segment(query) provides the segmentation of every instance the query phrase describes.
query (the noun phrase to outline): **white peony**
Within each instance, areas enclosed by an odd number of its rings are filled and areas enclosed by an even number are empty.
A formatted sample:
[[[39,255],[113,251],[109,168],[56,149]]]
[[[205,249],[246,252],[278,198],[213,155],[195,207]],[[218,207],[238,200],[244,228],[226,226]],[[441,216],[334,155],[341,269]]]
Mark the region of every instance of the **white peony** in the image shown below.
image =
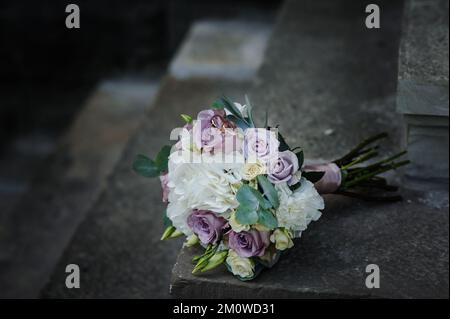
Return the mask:
[[[170,155],[169,160],[168,186],[170,190],[168,199],[167,216],[171,219],[174,226],[188,236],[192,233],[187,224],[187,218],[193,209],[209,210],[227,217],[228,212],[239,205],[235,196],[236,190],[241,182],[241,175],[243,159],[241,154],[230,154],[229,157],[236,157],[236,163],[228,158],[223,161],[223,154],[215,155],[202,155],[198,158],[199,155],[192,155],[195,159],[194,163],[186,160],[186,152],[181,153],[175,152]]]
[[[300,179],[301,186],[293,192],[289,188],[286,183],[282,183],[275,185],[279,195],[280,205],[276,212],[279,226],[284,227],[292,231],[304,231],[311,221],[317,221],[321,216],[320,210],[324,209],[324,202],[322,198],[315,189],[313,184],[304,178]]]

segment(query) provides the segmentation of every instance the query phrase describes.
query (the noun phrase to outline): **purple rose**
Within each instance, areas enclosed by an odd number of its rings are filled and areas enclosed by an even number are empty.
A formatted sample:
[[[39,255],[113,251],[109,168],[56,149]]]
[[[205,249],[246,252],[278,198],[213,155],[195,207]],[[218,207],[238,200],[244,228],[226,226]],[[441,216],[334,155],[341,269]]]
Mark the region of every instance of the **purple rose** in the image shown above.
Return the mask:
[[[250,128],[245,131],[244,146],[244,152],[247,162],[255,163],[255,162],[259,161],[266,164],[272,161],[277,158],[278,154],[279,142],[275,133],[275,132],[260,128]]]
[[[252,229],[248,231],[242,231],[238,233],[233,231],[230,232],[229,237],[229,247],[237,253],[240,257],[244,257],[261,256],[265,254],[265,250],[270,244],[270,232],[266,231],[259,231]]]
[[[160,175],[160,179],[162,192],[162,201],[165,203],[169,202],[168,201],[169,190],[168,183],[168,173],[164,173],[166,174]]]
[[[291,182],[294,175],[299,169],[298,158],[293,152],[289,151],[278,152],[278,159],[274,161],[269,164],[269,171],[268,178],[272,183],[276,183],[287,182],[288,184]]]
[[[223,217],[218,216],[214,213],[210,211],[204,210],[194,210],[189,216],[187,220],[188,225],[191,230],[197,235],[201,243],[206,244],[215,243],[219,240],[222,233],[223,228],[226,226],[227,222]]]
[[[215,110],[205,110],[198,113],[197,120],[193,128],[194,140],[195,145],[200,149],[201,148],[208,152],[212,152],[216,149],[217,150],[221,150],[224,142],[224,133],[225,129],[229,128],[233,128],[236,126],[234,124],[226,119],[226,115],[224,109],[219,109]]]

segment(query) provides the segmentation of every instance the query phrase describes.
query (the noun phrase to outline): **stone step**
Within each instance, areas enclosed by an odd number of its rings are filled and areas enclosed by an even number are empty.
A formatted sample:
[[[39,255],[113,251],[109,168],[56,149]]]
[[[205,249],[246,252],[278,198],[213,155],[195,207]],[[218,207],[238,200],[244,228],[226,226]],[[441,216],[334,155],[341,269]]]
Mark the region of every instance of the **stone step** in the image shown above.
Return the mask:
[[[113,79],[101,83],[88,100],[67,132],[29,186],[17,200],[17,204],[6,213],[2,211],[2,228],[0,240],[0,298],[37,298],[42,288],[46,284],[55,265],[76,228],[105,185],[105,181],[115,164],[129,136],[136,128],[156,92],[157,82],[126,79]],[[25,164],[16,160],[16,170]],[[32,174],[28,167],[24,167],[24,171]]]
[[[381,29],[367,29],[364,23],[366,15],[364,3],[350,0],[299,1],[287,0],[283,8],[268,46],[264,62],[250,94],[256,108],[269,108],[271,124],[279,124],[290,145],[304,147],[306,157],[316,159],[334,159],[369,135],[383,131],[390,132],[391,138],[383,151],[388,153],[399,150],[402,132],[401,117],[395,112],[395,103],[397,76],[397,56],[401,29],[402,1],[378,1],[381,11]],[[448,298],[448,191],[432,192],[425,189],[418,192],[402,190],[405,201],[393,204],[373,204],[335,196],[326,196],[327,207],[321,220],[313,224],[297,243],[272,270],[264,272],[253,282],[239,282],[221,267],[209,273],[193,276],[191,259],[198,252],[194,249],[182,248],[173,270],[171,293],[176,298],[250,298],[367,297],[431,297]],[[365,287],[366,267],[370,264],[378,264],[381,274],[381,289],[369,289]]]
[[[164,229],[162,215],[165,208],[161,200],[159,179],[146,179],[135,174],[130,168],[134,158],[139,152],[153,157],[168,140],[171,130],[184,124],[178,114],[188,114],[195,115],[199,110],[207,108],[217,97],[224,93],[235,98],[242,98],[250,85],[246,77],[231,80],[219,75],[212,77],[207,74],[197,72],[196,67],[191,63],[191,73],[185,77],[179,78],[169,75],[164,79],[152,109],[148,112],[139,129],[128,144],[103,193],[80,226],[60,261],[49,284],[43,293],[45,298],[157,298],[168,297],[171,269],[181,245],[181,239],[162,243],[159,239]],[[178,74],[177,70],[184,67],[184,61],[192,61],[193,52],[184,48],[191,47],[191,41],[198,41],[197,33],[198,27],[194,25],[175,60],[182,62],[172,64],[171,73]],[[81,272],[81,289],[68,289],[65,285],[65,266],[72,263],[79,265]],[[226,36],[210,21],[211,30],[216,30],[205,39],[214,43],[220,41],[227,42],[233,39]],[[206,50],[201,54],[206,61],[216,54],[215,47],[201,42],[195,42]],[[253,34],[237,28],[235,36],[245,34],[237,45],[245,45],[245,41]],[[242,56],[236,55],[234,60],[249,69],[256,64],[248,65]],[[217,59],[214,68],[223,68],[230,62],[225,59]],[[256,47],[246,46],[246,54],[253,52]],[[224,50],[234,50],[233,45]]]
[[[412,187],[421,188],[424,180],[428,180],[432,188],[437,186],[431,184],[442,183],[448,184],[449,172],[449,42],[449,2],[444,0],[430,2],[421,0],[406,0],[403,28],[403,34],[399,57],[398,92],[397,109],[404,117],[406,124],[405,144],[408,148],[410,158],[412,162],[407,169],[408,184]]]

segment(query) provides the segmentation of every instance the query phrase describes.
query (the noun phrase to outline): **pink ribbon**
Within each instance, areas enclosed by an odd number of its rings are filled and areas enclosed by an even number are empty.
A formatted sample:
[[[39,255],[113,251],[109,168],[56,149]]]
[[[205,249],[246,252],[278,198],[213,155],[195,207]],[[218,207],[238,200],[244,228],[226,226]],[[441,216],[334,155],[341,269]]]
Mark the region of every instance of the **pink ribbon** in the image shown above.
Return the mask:
[[[339,187],[341,185],[342,177],[340,168],[334,163],[329,163],[325,164],[305,165],[303,169],[306,172],[314,171],[318,171],[325,172],[324,176],[317,182],[314,185],[317,190],[320,194],[325,194],[334,193]]]

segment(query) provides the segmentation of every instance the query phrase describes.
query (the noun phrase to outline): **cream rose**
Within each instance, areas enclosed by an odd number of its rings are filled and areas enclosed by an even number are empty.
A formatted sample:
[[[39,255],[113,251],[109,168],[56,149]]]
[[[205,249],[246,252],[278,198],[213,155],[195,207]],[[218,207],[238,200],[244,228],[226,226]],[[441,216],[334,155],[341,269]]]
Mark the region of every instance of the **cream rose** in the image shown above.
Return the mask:
[[[226,259],[226,262],[229,267],[229,268],[233,274],[242,278],[249,278],[254,276],[255,266],[254,262],[249,258],[241,257],[237,255],[234,251],[230,249],[228,252],[228,255]]]
[[[284,250],[290,248],[294,246],[290,232],[284,229],[280,228],[279,228],[274,231],[270,237],[270,241],[275,244],[276,249],[279,250]]]
[[[258,161],[259,162],[253,163],[246,163],[243,168],[243,179],[249,181],[254,179],[259,175],[265,174],[267,170],[266,165]]]
[[[250,225],[244,225],[239,223],[236,219],[236,213],[234,212],[232,212],[229,219],[229,225],[231,226],[232,230],[236,232],[247,231],[250,229]]]

